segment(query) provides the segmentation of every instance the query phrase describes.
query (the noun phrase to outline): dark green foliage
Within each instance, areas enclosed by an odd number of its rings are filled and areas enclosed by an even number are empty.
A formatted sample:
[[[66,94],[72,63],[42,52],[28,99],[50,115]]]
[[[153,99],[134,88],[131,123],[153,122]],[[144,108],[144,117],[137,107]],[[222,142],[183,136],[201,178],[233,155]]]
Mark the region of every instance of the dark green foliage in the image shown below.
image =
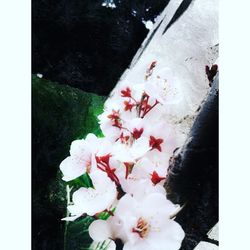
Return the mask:
[[[65,233],[65,238],[64,245],[65,243],[64,249],[67,250],[88,250],[90,245],[92,241],[89,236],[88,233],[87,229],[89,225],[95,220],[91,217],[88,216],[84,218],[80,218],[73,222],[68,222]]]
[[[92,187],[93,189],[93,184],[91,179],[89,175],[87,174],[89,173],[86,173],[80,176],[75,179],[68,182],[66,183],[71,187],[73,187],[78,189],[82,187],[88,187],[86,188]]]
[[[83,138],[90,132],[101,135],[96,116],[102,112],[103,104],[106,98],[78,90],[65,85],[59,85],[33,76],[32,81],[32,200],[33,204],[32,225],[33,240],[32,245],[33,249],[40,250],[54,250],[63,249],[64,229],[66,223],[60,220],[66,215],[66,184],[61,179],[61,173],[58,171],[61,161],[69,155],[69,150],[71,142],[78,138]]]

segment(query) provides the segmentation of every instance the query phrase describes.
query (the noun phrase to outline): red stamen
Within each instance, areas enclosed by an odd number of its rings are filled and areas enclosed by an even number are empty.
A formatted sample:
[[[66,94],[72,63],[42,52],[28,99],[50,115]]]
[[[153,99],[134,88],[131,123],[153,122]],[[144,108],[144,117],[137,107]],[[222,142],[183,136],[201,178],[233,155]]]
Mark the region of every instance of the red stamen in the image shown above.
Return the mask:
[[[127,101],[124,101],[124,106],[125,104],[124,110],[127,111],[129,110],[130,112],[134,106],[135,108],[135,104],[132,103]]]
[[[137,224],[136,227],[133,227],[132,230],[133,233],[137,233],[140,237],[140,238],[144,238],[148,235],[150,226],[149,225],[147,221],[142,218],[139,218],[138,222],[137,220]]]
[[[150,65],[146,72],[146,76],[145,77],[147,81],[148,77],[152,75],[153,71],[153,70],[156,66],[157,61],[153,61]]]
[[[121,90],[121,96],[124,97],[131,97],[131,91],[129,87],[128,86],[125,90]]]
[[[154,185],[158,184],[159,182],[167,178],[165,177],[160,177],[156,171],[152,171],[154,172],[151,174],[151,180]]]
[[[133,163],[125,162],[124,161],[125,168],[126,166],[126,171],[125,178],[127,179],[128,176],[131,172],[133,168],[134,164]]]
[[[108,165],[109,165],[109,161],[111,156],[111,154],[106,154],[108,155],[100,156],[96,156],[96,159],[97,163],[104,163]]]
[[[145,110],[148,104],[148,102],[149,96],[144,92],[141,98],[140,104],[139,102],[138,105],[138,114],[140,118],[141,116],[141,112]]]
[[[133,138],[136,139],[140,138],[144,130],[143,128],[139,129],[139,130],[135,128],[134,129],[132,133]]]
[[[111,168],[109,164],[109,162],[111,155],[109,154],[102,156],[96,156],[97,166],[99,169],[107,173],[108,177],[113,181],[114,181],[117,186],[121,185],[120,184],[119,180],[115,173],[116,168]]]
[[[152,146],[152,149],[150,150],[156,149],[160,151],[161,152],[162,150],[160,145],[163,143],[163,139],[159,138],[157,140],[154,136],[150,136],[150,139],[149,144],[151,148]]]
[[[117,127],[121,129],[122,125],[120,121],[121,121],[120,116],[119,109],[117,112],[116,110],[112,110],[112,113],[111,114],[107,116],[113,123],[112,126]]]
[[[157,61],[153,61],[150,66],[149,69],[149,70],[153,70],[151,69],[155,68]]]
[[[113,109],[111,114],[107,116],[109,119],[114,120],[120,119],[120,114],[118,109],[118,111],[114,110]]]
[[[122,132],[119,138],[122,143],[126,143],[129,139],[131,137],[127,136],[124,136],[123,133],[124,132]]]
[[[144,118],[146,114],[152,110],[158,103],[159,105],[159,101],[157,100],[156,100],[153,106],[148,105],[147,108],[142,116],[142,118]]]

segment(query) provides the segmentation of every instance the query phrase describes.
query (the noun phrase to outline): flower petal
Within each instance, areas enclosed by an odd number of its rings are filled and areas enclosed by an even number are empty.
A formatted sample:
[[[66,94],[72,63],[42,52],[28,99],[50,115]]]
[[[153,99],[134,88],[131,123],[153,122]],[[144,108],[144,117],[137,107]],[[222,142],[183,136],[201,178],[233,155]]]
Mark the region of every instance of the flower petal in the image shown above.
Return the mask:
[[[74,179],[78,177],[86,172],[86,168],[83,164],[79,164],[79,162],[77,162],[70,156],[68,157],[62,161],[59,167],[60,169],[63,174],[63,178],[61,178],[65,181],[69,181]]]
[[[91,238],[95,241],[99,242],[104,241],[112,237],[112,234],[110,226],[108,222],[103,220],[97,220],[93,222],[92,222],[90,226],[89,227],[89,234]]]

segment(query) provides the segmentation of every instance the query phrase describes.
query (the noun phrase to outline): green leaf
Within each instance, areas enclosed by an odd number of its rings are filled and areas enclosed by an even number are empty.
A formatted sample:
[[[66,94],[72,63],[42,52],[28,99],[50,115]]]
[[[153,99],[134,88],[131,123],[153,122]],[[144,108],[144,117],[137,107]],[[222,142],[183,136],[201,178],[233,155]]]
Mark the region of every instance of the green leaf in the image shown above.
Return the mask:
[[[64,249],[71,250],[63,246],[63,241],[66,235],[68,242],[73,234],[70,233],[71,227],[64,233],[65,222],[60,219],[66,216],[67,201],[66,196],[66,183],[61,180],[62,175],[59,170],[59,166],[62,160],[68,156],[70,147],[72,141],[81,138],[85,138],[88,133],[93,133],[97,135],[101,135],[101,131],[98,122],[97,116],[102,112],[104,102],[107,98],[90,93],[87,93],[75,88],[65,85],[54,83],[50,81],[33,76],[32,79],[32,186],[33,220],[32,248],[38,249],[42,246],[47,249]],[[85,227],[81,232],[85,232],[87,245],[90,240]],[[79,240],[79,244],[84,245],[85,242]],[[91,184],[84,180],[89,187]],[[80,249],[79,247],[75,247],[74,250]]]
[[[90,250],[107,250],[110,244],[111,244],[111,240],[105,240],[107,241],[100,242],[96,243],[98,242],[93,242],[89,248],[87,249]]]
[[[114,208],[111,210],[111,214],[110,212],[105,212],[107,211],[102,212],[98,215],[98,219],[105,220],[106,220],[110,217],[112,213],[114,213],[116,208]]]
[[[82,187],[91,188],[89,187],[94,188],[92,181],[88,173],[86,173],[80,176],[75,179],[68,182],[67,183],[70,187],[74,187],[74,188],[78,189]]]
[[[87,230],[89,226],[94,220],[94,218],[88,216],[84,218],[80,218],[75,221],[71,222],[68,222],[65,230],[65,234],[64,249],[67,250],[85,250],[89,249],[89,247],[92,241],[90,237],[89,238],[88,230]]]

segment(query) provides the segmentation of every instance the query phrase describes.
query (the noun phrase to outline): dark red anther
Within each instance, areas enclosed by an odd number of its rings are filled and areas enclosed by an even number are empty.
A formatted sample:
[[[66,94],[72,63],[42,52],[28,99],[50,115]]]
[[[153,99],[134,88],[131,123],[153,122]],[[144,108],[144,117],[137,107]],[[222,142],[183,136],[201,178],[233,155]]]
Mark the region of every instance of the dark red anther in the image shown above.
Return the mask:
[[[133,163],[125,162],[124,161],[125,168],[126,166],[126,171],[125,178],[127,179],[128,176],[131,172],[133,168],[134,164]]]
[[[153,61],[150,66],[149,69],[149,70],[153,70],[151,69],[155,68],[157,61]]]
[[[118,178],[115,173],[116,169],[115,168],[111,168],[109,162],[111,155],[112,154],[106,154],[108,155],[100,156],[96,156],[97,165],[98,169],[102,170],[102,171],[107,173],[108,177],[113,181],[114,181],[117,186],[120,185],[119,179]]]
[[[100,156],[96,156],[96,159],[97,163],[101,163],[101,162],[106,164],[109,165],[109,161],[111,156],[111,154],[106,154],[108,155]]]
[[[152,149],[150,150],[156,149],[160,151],[160,152],[162,151],[161,146],[162,142],[163,144],[163,139],[159,138],[157,140],[154,136],[150,136],[150,139],[149,144],[151,148],[152,146]]]
[[[112,113],[107,116],[113,123],[112,126],[117,127],[121,129],[122,125],[120,121],[121,121],[120,116],[119,109],[118,111],[114,110],[112,110]]]
[[[148,68],[146,72],[146,76],[145,77],[147,81],[148,77],[152,75],[153,71],[153,70],[156,66],[157,61],[153,61]]]
[[[154,172],[151,174],[151,180],[154,185],[158,184],[159,182],[167,178],[165,177],[160,177],[156,171],[152,171]]]
[[[124,97],[131,97],[131,91],[129,87],[128,86],[125,90],[121,90],[121,96]]]
[[[107,116],[109,119],[113,121],[116,120],[120,119],[120,114],[118,109],[118,111],[114,110],[113,109],[111,114]]]
[[[126,101],[124,101],[124,106],[125,104],[124,110],[127,111],[131,111],[133,107],[137,106],[136,105],[130,102]]]
[[[124,136],[123,133],[124,132],[122,132],[119,138],[122,143],[125,143],[129,140],[130,136]]]
[[[143,128],[139,129],[139,130],[135,128],[134,129],[132,133],[133,138],[136,139],[140,138],[144,130]]]

